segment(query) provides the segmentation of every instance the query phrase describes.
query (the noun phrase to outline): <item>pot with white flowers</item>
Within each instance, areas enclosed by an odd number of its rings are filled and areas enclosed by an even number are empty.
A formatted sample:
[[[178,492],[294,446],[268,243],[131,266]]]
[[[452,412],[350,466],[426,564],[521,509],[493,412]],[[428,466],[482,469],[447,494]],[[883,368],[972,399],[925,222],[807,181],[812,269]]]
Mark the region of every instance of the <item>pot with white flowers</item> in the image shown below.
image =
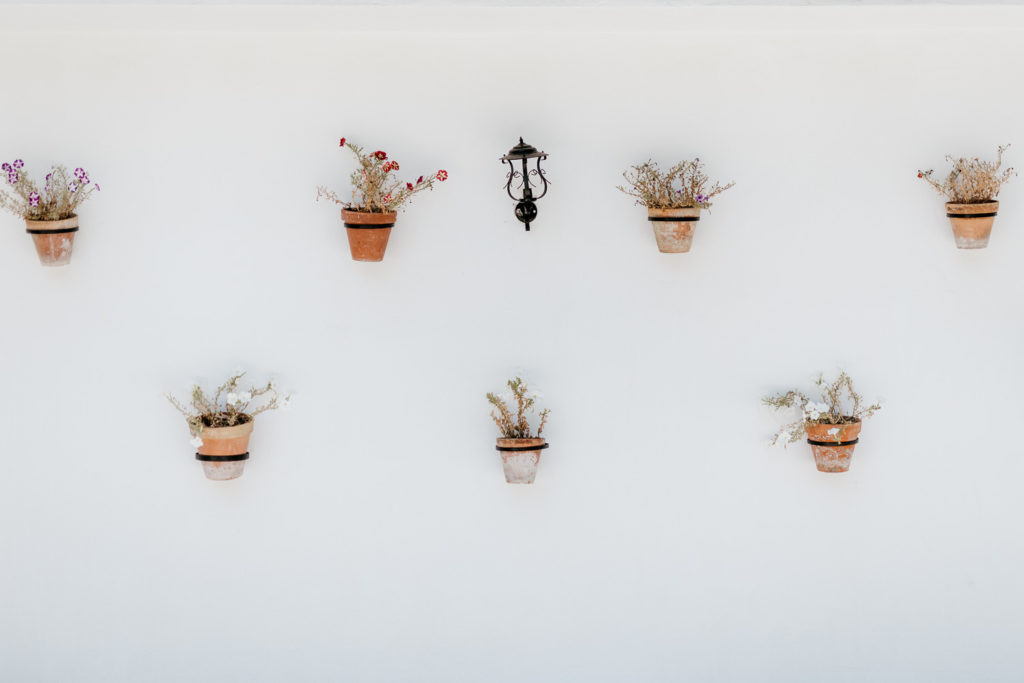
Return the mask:
[[[249,440],[254,427],[255,417],[265,411],[288,407],[290,396],[281,397],[273,382],[243,390],[238,385],[245,372],[234,374],[218,387],[212,396],[207,395],[200,386],[194,384],[191,395],[191,405],[184,405],[168,393],[167,398],[185,417],[192,437],[190,443],[197,451],[195,457],[202,465],[207,479],[220,481],[234,479],[241,476],[249,456]]]
[[[954,167],[942,182],[932,179],[933,170],[918,171],[918,177],[925,180],[942,195],[946,197],[946,214],[950,221],[956,245],[959,249],[978,249],[987,247],[999,204],[996,199],[1002,185],[1015,175],[1014,168],[1002,169],[1002,154],[1010,145],[999,146],[995,162],[980,161],[977,157],[955,159],[947,154],[946,158]]]
[[[45,176],[45,186],[41,190],[25,171],[23,161],[19,159],[13,162],[0,164],[9,188],[0,187],[0,206],[25,220],[27,233],[32,237],[40,262],[44,266],[62,266],[70,263],[75,236],[79,228],[77,209],[99,186],[92,183],[85,170],[77,167],[72,175],[62,166],[55,167]]]
[[[392,229],[397,219],[397,213],[415,194],[432,188],[435,181],[444,182],[448,176],[447,170],[439,170],[428,176],[421,176],[414,182],[404,182],[398,179],[396,172],[400,169],[398,162],[390,159],[384,151],[378,150],[369,155],[360,147],[341,138],[340,147],[346,147],[356,155],[360,167],[349,176],[352,186],[352,201],[343,201],[337,194],[323,186],[318,187],[317,199],[324,198],[342,207],[341,217],[346,229],[352,258],[357,261],[372,262],[382,261]]]
[[[530,391],[526,382],[517,376],[507,382],[507,390],[501,394],[487,393],[486,398],[493,407],[491,415],[502,435],[497,440],[496,449],[501,457],[507,483],[532,484],[535,478],[541,451],[549,447],[542,435],[550,411],[545,409],[537,413],[535,403],[540,397],[539,393]],[[537,432],[533,433],[527,417],[535,413],[539,418]]]
[[[811,447],[817,469],[821,472],[839,473],[848,471],[855,446],[859,441],[862,422],[881,408],[879,401],[865,407],[862,397],[853,390],[851,377],[845,372],[841,372],[837,379],[829,384],[820,374],[815,384],[821,394],[822,402],[815,402],[802,392],[795,390],[762,398],[765,404],[778,409],[797,409],[802,417],[785,425],[774,437],[771,443],[785,445],[806,438]]]
[[[702,209],[710,209],[712,198],[733,186],[733,181],[722,187],[717,181],[709,187],[709,178],[699,157],[691,161],[685,160],[662,172],[656,162],[648,161],[631,167],[623,175],[629,185],[617,188],[636,200],[636,204],[646,207],[659,251],[663,253],[684,253],[690,250],[696,225],[700,218]]]

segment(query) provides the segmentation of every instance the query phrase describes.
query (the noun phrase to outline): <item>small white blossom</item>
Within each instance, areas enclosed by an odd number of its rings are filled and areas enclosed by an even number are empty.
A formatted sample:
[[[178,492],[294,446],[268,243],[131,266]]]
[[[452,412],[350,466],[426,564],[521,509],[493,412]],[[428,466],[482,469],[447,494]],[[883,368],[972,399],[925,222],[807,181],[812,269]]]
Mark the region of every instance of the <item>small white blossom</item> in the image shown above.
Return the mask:
[[[190,445],[196,448],[203,446],[203,440],[197,435],[190,440]]]
[[[828,405],[824,403],[816,403],[812,401],[808,401],[804,408],[805,417],[811,420],[817,420],[822,413],[828,412]]]
[[[226,401],[228,405],[234,405],[239,403],[239,396],[233,392],[229,392],[226,396]]]
[[[252,399],[252,393],[247,391],[242,393],[238,397],[240,403],[249,403]]]

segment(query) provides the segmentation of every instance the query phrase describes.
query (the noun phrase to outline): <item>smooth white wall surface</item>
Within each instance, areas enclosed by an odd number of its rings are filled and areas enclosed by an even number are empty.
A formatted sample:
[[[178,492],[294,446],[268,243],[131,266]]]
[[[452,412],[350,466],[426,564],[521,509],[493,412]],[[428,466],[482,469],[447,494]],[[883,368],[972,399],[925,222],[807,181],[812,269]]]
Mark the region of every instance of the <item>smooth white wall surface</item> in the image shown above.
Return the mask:
[[[86,166],[103,191],[84,207],[71,266],[44,270],[16,217],[0,217],[0,459],[0,681],[1018,681],[1024,673],[1020,445],[1024,178],[1007,185],[989,249],[957,251],[939,196],[915,176],[918,168],[945,169],[944,153],[992,156],[1000,143],[1015,142],[1006,159],[1024,165],[1023,8],[722,9],[62,8],[0,8],[0,62],[6,66],[0,118],[0,158],[23,158],[37,178],[52,162]],[[236,367],[295,391],[293,410],[258,417],[245,476],[228,484],[204,480],[183,422],[161,393],[186,394],[194,378],[211,387]],[[848,475],[817,474],[806,444],[771,450],[766,443],[778,421],[758,399],[843,368],[885,409],[866,424]],[[313,201],[320,182],[343,192],[354,160],[336,146],[341,135],[397,158],[406,177],[445,167],[452,177],[401,214],[382,264],[353,263],[335,207]],[[700,155],[715,179],[737,181],[699,224],[691,254],[658,254],[644,211],[614,189],[623,168],[650,157],[665,163]],[[552,409],[549,438],[535,486],[505,485],[483,396],[521,367]],[[515,221],[498,158],[520,137],[548,151],[551,189],[529,234]]]

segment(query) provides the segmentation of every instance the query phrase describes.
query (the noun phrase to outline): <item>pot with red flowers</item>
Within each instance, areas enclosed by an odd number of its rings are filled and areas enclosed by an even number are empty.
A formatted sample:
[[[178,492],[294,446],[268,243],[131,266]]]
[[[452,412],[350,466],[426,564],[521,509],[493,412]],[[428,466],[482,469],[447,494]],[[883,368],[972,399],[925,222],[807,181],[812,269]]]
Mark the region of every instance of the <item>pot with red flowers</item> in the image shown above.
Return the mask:
[[[84,169],[77,167],[72,174],[63,166],[56,166],[46,175],[44,185],[41,189],[24,170],[24,162],[20,158],[11,163],[3,162],[0,166],[2,173],[0,180],[6,180],[6,188],[0,183],[0,207],[22,218],[26,224],[26,232],[32,237],[40,263],[44,266],[61,266],[69,264],[76,234],[80,226],[76,209],[100,187],[93,183]]]
[[[356,156],[359,166],[350,176],[352,189],[350,202],[343,200],[334,192],[323,186],[318,187],[317,200],[323,198],[341,206],[341,217],[346,230],[352,257],[355,261],[376,262],[382,261],[392,229],[396,223],[398,211],[415,195],[423,191],[432,189],[435,182],[444,182],[448,177],[447,171],[439,170],[430,175],[420,176],[414,181],[404,181],[399,178],[400,165],[380,149],[369,154],[361,147],[341,137],[339,146],[348,149]]]
[[[836,473],[848,471],[855,446],[858,442],[863,419],[870,417],[882,407],[878,400],[866,406],[861,396],[853,389],[851,377],[845,372],[841,372],[835,381],[828,383],[820,373],[815,385],[821,393],[822,402],[812,401],[807,395],[796,389],[762,398],[763,403],[779,410],[795,411],[799,414],[776,433],[771,443],[786,445],[806,438],[811,447],[817,469],[821,472]]]

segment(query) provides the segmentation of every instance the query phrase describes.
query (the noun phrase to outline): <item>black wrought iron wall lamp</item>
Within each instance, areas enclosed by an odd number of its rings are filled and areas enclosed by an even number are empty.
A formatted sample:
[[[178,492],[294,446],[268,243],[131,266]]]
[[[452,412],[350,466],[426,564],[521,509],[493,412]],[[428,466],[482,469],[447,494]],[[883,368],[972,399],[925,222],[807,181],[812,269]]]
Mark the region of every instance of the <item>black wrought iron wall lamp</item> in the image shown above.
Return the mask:
[[[506,190],[511,198],[516,201],[515,213],[518,220],[524,223],[526,231],[530,231],[530,223],[537,217],[537,208],[535,202],[544,196],[548,189],[548,182],[545,176],[545,171],[541,169],[540,162],[547,158],[547,154],[528,144],[520,137],[519,143],[500,159],[508,163],[510,168]],[[542,185],[543,189],[538,196],[534,196],[530,181],[531,176],[535,177]],[[518,178],[522,178],[521,191],[521,197],[516,197],[512,190],[512,182]],[[528,169],[528,163],[530,159],[536,159],[536,166],[533,170]],[[521,171],[516,169],[515,163],[520,161],[522,165]]]

